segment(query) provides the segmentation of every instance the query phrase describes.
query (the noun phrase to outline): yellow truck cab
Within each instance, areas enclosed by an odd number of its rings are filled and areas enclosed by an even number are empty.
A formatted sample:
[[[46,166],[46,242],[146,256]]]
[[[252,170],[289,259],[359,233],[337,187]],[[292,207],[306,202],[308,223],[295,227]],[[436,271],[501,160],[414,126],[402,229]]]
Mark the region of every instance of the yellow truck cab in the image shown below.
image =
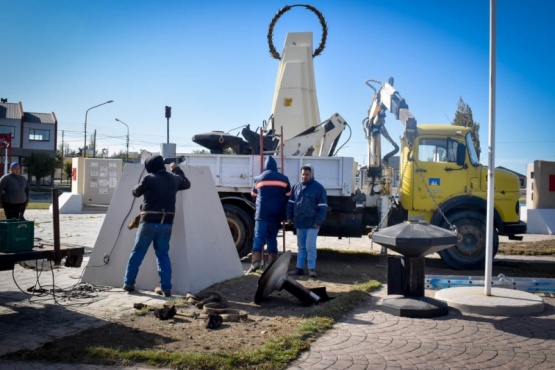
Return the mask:
[[[461,268],[482,268],[485,257],[487,194],[487,167],[480,164],[469,129],[461,126],[424,124],[417,126],[417,134],[409,140],[405,135],[402,141],[402,151],[400,167],[400,203],[407,214],[408,219],[423,220],[442,227],[448,228],[455,224],[459,237],[458,245],[440,252],[442,259],[450,266]],[[520,221],[520,186],[518,177],[506,170],[495,169],[494,234],[493,256],[498,251],[498,235],[506,235],[512,238],[526,232],[526,224]]]

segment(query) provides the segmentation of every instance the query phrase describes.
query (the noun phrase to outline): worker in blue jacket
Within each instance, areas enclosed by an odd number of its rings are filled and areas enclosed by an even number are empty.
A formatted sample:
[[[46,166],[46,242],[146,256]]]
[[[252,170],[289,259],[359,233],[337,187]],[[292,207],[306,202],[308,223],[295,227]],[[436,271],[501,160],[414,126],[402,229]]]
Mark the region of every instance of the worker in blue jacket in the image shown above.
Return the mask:
[[[297,256],[296,269],[292,274],[299,275],[304,275],[304,267],[306,261],[308,264],[309,277],[317,278],[316,270],[317,248],[316,242],[319,230],[325,219],[328,210],[326,189],[314,179],[314,171],[311,165],[304,165],[301,169],[301,181],[294,185],[286,208],[286,217],[289,224],[293,224],[297,232],[297,240],[298,252]]]
[[[277,235],[281,226],[281,222],[285,220],[285,208],[291,189],[289,178],[278,171],[277,164],[272,156],[267,156],[264,166],[264,170],[260,175],[255,177],[251,193],[256,205],[255,218],[255,233],[253,243],[251,265],[247,273],[253,272],[260,268],[260,264],[262,257],[262,251],[265,243],[267,246],[268,256],[268,260],[270,264],[277,259]]]

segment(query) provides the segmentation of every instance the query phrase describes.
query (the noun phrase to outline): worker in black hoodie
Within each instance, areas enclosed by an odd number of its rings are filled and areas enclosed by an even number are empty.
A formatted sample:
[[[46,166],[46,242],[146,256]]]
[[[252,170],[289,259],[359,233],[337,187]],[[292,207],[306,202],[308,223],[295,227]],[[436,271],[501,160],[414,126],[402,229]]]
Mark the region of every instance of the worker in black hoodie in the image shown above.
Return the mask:
[[[141,207],[141,219],[135,240],[135,244],[128,261],[124,281],[124,290],[130,292],[135,290],[134,284],[141,264],[152,242],[156,256],[158,273],[160,278],[160,286],[155,289],[156,293],[167,297],[171,295],[172,284],[171,280],[172,272],[169,254],[169,245],[175,212],[176,195],[177,191],[189,189],[191,184],[182,171],[172,168],[173,173],[167,172],[162,156],[158,155],[145,160],[145,165],[148,175],[141,179],[140,183],[132,189],[133,196],[138,197],[143,196],[143,203]]]

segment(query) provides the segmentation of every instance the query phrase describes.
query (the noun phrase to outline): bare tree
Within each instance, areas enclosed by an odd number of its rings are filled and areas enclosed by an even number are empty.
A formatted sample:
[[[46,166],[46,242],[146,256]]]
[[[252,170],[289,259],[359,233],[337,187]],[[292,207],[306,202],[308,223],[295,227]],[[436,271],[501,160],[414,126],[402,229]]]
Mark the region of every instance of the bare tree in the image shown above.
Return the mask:
[[[469,105],[465,103],[462,97],[460,97],[454,119],[452,125],[467,127],[471,129],[470,133],[474,142],[476,151],[479,159],[480,158],[481,150],[479,135],[480,124],[474,121],[473,116],[472,110]]]

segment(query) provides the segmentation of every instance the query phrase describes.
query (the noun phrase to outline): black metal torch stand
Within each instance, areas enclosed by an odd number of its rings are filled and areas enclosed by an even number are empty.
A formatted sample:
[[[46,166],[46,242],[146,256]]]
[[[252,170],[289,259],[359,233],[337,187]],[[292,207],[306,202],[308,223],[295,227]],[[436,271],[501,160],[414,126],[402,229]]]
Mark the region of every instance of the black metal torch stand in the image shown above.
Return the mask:
[[[400,295],[403,297],[393,297],[384,299],[381,307],[382,311],[401,317],[424,318],[443,316],[448,314],[448,307],[445,302],[425,296],[425,275],[424,271],[425,261],[425,257],[388,256],[387,263],[387,291],[388,295]]]
[[[448,315],[448,306],[445,302],[425,296],[425,256],[453,246],[458,242],[456,234],[448,230],[420,221],[408,221],[375,232],[372,237],[374,241],[400,254],[400,256],[394,255],[389,255],[387,260],[388,278],[388,295],[396,296],[383,299],[381,310],[400,317],[426,318]]]

